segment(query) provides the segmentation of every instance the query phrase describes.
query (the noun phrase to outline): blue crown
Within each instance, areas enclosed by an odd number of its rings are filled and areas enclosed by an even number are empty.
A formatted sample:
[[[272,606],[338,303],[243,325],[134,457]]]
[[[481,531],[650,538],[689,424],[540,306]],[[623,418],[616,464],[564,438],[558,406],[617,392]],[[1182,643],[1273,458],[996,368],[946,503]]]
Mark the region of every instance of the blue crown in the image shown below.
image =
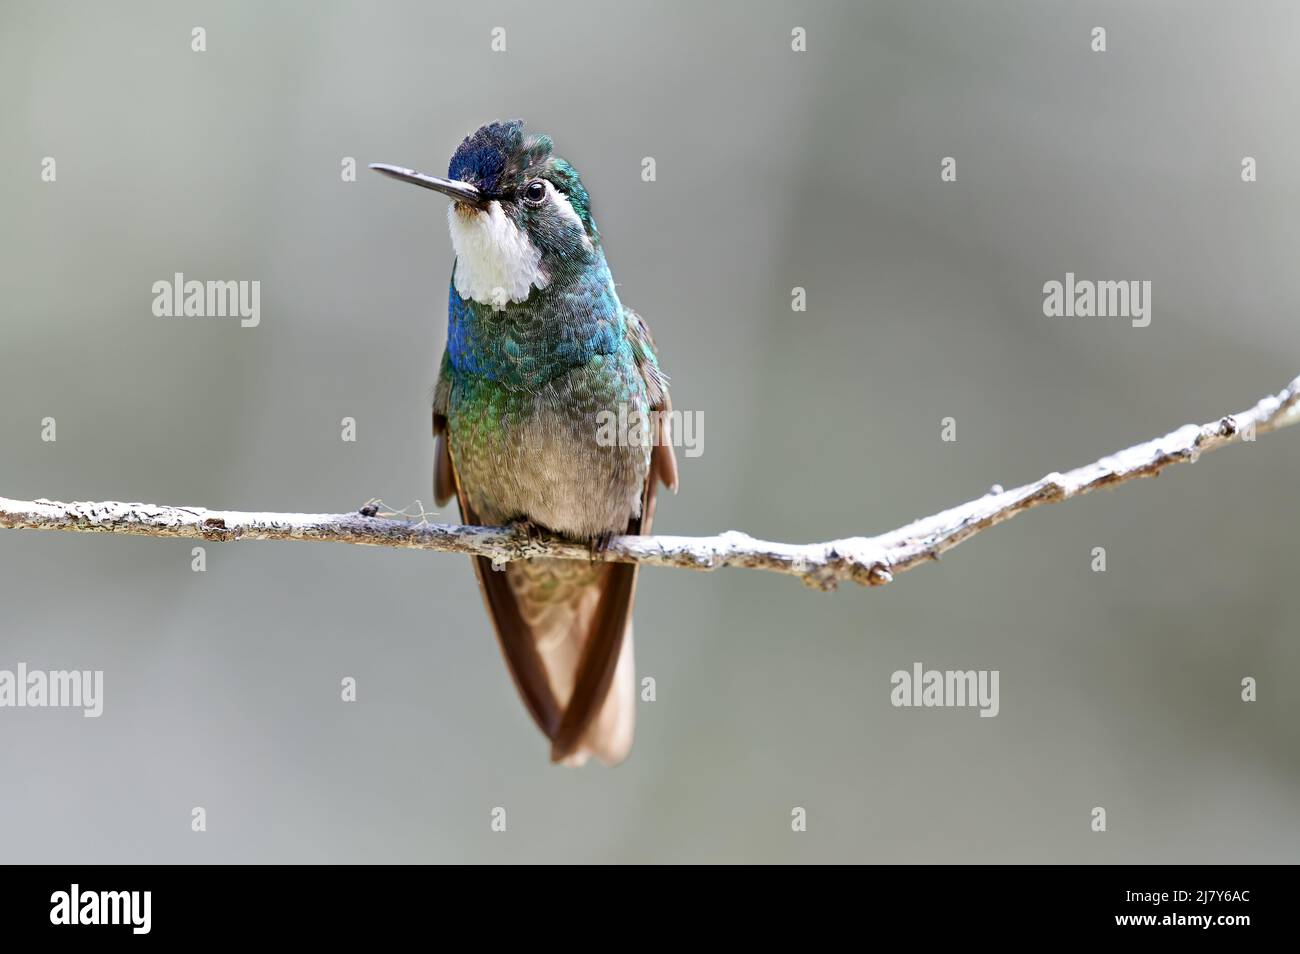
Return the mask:
[[[517,155],[523,147],[523,132],[524,124],[520,119],[507,122],[494,122],[480,128],[462,142],[451,159],[448,170],[448,178],[472,183],[485,192],[490,194],[495,192],[512,156]]]

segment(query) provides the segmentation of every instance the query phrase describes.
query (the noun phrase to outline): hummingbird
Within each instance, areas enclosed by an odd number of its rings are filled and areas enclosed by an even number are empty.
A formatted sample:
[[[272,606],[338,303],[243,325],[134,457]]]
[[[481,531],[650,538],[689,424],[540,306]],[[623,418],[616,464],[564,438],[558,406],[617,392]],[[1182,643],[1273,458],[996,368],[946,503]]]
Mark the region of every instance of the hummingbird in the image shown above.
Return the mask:
[[[491,122],[465,138],[451,157],[446,179],[378,162],[369,167],[389,177],[434,191],[450,199],[446,215],[455,257],[449,286],[447,340],[433,396],[434,496],[440,506],[456,498],[465,525],[514,526],[532,535],[547,533],[591,546],[593,557],[614,535],[650,534],[658,485],[676,492],[679,477],[672,445],[669,386],[645,320],[620,302],[583,182],[574,166],[554,154],[550,136],[526,133],[523,121]],[[594,757],[611,766],[626,758],[633,740],[636,693],[632,630],[637,565],[535,558],[511,562],[498,571],[487,557],[470,557],[509,672],[528,712],[549,741],[551,761],[577,766]],[[637,424],[612,435],[611,420]]]

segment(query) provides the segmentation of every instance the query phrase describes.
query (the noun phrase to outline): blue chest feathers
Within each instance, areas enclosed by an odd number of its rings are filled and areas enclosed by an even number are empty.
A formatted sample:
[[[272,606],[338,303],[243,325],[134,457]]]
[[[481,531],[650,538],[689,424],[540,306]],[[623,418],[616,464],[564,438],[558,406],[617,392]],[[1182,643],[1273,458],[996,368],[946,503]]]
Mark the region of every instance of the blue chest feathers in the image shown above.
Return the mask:
[[[501,310],[461,297],[452,284],[449,289],[447,350],[451,366],[458,373],[482,377],[510,388],[534,389],[567,370],[587,363],[593,355],[631,355],[624,315],[612,287],[606,266],[568,280],[563,287],[535,290],[526,301],[509,305]]]

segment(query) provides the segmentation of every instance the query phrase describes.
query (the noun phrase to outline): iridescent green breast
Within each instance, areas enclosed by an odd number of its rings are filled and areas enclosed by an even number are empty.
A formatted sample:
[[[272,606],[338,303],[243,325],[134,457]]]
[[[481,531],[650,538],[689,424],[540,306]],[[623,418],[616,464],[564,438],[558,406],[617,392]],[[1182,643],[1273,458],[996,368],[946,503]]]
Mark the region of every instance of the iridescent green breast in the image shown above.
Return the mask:
[[[461,482],[481,520],[495,524],[524,517],[555,531],[585,537],[623,531],[632,517],[638,515],[650,457],[650,447],[617,440],[609,441],[608,420],[648,414],[649,406],[645,385],[630,355],[593,355],[585,365],[564,372],[534,391],[509,387],[482,376],[451,371],[447,418],[449,443]]]

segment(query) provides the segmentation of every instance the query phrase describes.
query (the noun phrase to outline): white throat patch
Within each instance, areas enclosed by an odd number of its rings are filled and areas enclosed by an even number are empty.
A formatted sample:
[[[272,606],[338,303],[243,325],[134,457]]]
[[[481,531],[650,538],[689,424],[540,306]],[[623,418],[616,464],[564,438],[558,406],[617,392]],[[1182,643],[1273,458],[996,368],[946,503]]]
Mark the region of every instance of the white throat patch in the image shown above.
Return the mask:
[[[533,288],[544,289],[550,281],[540,267],[541,253],[530,240],[505,214],[499,201],[493,200],[487,210],[467,218],[457,212],[454,204],[448,207],[448,220],[452,243],[457,259],[454,282],[457,292],[463,297],[500,310],[508,304],[525,301]]]

